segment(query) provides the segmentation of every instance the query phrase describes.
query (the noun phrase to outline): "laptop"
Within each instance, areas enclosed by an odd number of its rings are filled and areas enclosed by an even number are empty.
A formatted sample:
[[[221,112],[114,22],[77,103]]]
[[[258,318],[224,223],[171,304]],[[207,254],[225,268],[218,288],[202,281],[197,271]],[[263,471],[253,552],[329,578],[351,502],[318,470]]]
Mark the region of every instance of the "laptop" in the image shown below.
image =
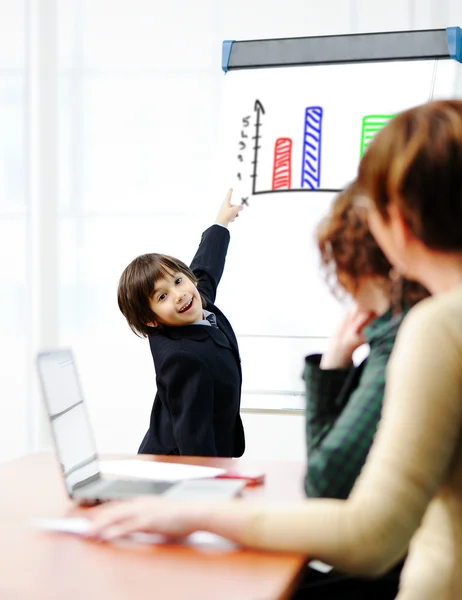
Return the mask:
[[[230,482],[223,480],[187,480],[179,482],[107,478],[101,473],[95,438],[86,407],[72,350],[60,348],[37,353],[37,368],[44,401],[51,429],[52,437],[68,495],[77,503],[83,505],[97,504],[109,500],[129,498],[142,495],[153,495],[166,494],[177,498],[220,497],[229,498],[238,494],[243,487],[243,483],[238,481]],[[222,483],[230,483],[235,484],[225,487]]]

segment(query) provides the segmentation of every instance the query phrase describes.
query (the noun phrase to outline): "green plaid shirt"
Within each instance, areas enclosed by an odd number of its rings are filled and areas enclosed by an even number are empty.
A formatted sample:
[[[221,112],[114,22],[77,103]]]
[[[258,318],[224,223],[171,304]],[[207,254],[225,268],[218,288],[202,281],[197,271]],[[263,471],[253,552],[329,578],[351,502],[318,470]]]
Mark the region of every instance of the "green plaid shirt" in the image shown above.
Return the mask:
[[[393,316],[389,311],[370,323],[363,331],[364,336],[370,347],[369,356],[357,367],[346,369],[319,369],[320,355],[306,356],[305,377],[307,396],[306,419],[306,431],[308,458],[308,466],[305,478],[305,490],[308,497],[347,498],[365,462],[373,440],[381,414],[385,383],[386,366],[394,344],[398,329],[405,315]]]

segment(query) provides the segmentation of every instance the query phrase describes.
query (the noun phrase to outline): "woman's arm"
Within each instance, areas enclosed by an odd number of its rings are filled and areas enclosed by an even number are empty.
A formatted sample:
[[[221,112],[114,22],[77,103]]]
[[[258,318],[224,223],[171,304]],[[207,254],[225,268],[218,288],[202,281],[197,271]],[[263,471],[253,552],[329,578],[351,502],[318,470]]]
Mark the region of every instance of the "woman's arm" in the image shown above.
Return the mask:
[[[216,504],[207,503],[191,505],[163,501],[161,497],[134,501],[96,509],[88,513],[95,521],[91,534],[106,538],[115,537],[142,529],[176,536],[186,535],[196,530],[205,530],[216,533],[249,547],[278,551],[300,552],[348,572],[366,575],[377,575],[386,571],[403,556],[413,535],[420,524],[428,505],[444,478],[457,442],[462,418],[462,373],[460,369],[462,350],[454,332],[456,318],[457,335],[462,338],[462,321],[459,306],[454,316],[442,310],[438,303],[425,301],[412,310],[400,330],[389,367],[383,415],[377,435],[365,466],[348,500],[319,499],[281,505],[263,503],[259,505],[240,501]]]
[[[348,500],[344,502],[332,500],[312,500],[290,509],[262,508],[252,514],[242,515],[242,521],[232,524],[242,541],[248,545],[279,550],[297,550],[324,561],[340,569],[361,574],[379,574],[384,572],[404,554],[410,540],[420,523],[428,505],[444,478],[457,443],[462,419],[462,397],[461,343],[456,336],[462,336],[462,320],[459,308],[453,315],[437,302],[426,302],[413,309],[401,327],[389,365],[383,415],[376,438],[364,468]],[[211,530],[225,534],[215,514],[209,514]],[[241,518],[236,510],[236,522]]]
[[[320,444],[343,410],[348,399],[348,393],[344,393],[346,388],[350,389],[350,381],[356,380],[356,368],[320,369],[320,362],[322,357],[319,353],[305,357],[305,365],[304,378],[306,390],[306,408],[305,412],[306,424],[306,437],[308,456]]]
[[[344,499],[348,497],[369,453],[381,414],[385,383],[385,372],[388,356],[380,352],[372,351],[359,374],[353,366],[343,390],[333,397],[325,397],[320,389],[314,394],[315,380],[307,381],[307,403],[306,416],[308,463],[305,481],[305,491],[309,497],[322,497]],[[318,378],[340,377],[338,372],[319,370]]]
[[[387,345],[385,353],[378,342],[372,347],[368,359],[359,367],[354,367],[352,359],[354,350],[364,343],[363,329],[376,316],[369,312],[364,312],[354,305],[340,323],[331,339],[326,353],[319,359],[319,355],[307,356],[305,372],[306,392],[306,433],[308,464],[305,480],[305,491],[309,497],[347,498],[368,454],[381,412],[385,381],[385,370],[391,347]]]

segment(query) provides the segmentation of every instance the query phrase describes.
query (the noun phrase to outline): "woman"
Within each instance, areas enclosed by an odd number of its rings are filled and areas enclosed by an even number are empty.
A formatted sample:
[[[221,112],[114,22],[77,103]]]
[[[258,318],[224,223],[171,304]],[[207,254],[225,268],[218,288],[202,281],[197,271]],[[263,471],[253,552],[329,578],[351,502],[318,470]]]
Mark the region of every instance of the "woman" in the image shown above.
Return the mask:
[[[355,302],[332,336],[327,350],[322,356],[317,354],[306,357],[305,377],[307,388],[306,430],[307,437],[308,465],[304,489],[309,497],[347,498],[363,466],[372,443],[381,414],[385,383],[385,370],[399,328],[408,309],[429,293],[419,284],[398,278],[390,278],[392,267],[371,234],[363,211],[354,204],[359,191],[351,185],[334,199],[330,212],[317,228],[316,236],[322,264],[328,282],[335,295],[348,294]],[[354,367],[352,358],[355,350],[367,341],[370,355],[359,365]]]
[[[284,507],[265,504],[258,506],[237,501],[212,505],[164,502],[160,499],[140,500],[94,509],[93,535],[110,538],[141,529],[182,536],[197,530],[211,531],[250,547],[282,551],[296,551],[324,561],[343,571],[359,575],[376,576],[385,572],[409,551],[400,581],[399,600],[448,600],[462,597],[462,326],[462,101],[435,101],[402,113],[377,134],[360,163],[358,183],[365,197],[364,205],[373,235],[393,265],[407,276],[418,280],[434,295],[411,310],[399,332],[388,368],[383,416],[367,462],[348,500],[309,500]]]
[[[308,464],[305,480],[305,491],[308,497],[347,498],[364,465],[372,444],[381,415],[385,384],[386,367],[400,326],[410,307],[429,293],[417,283],[395,276],[392,266],[378,246],[370,232],[364,212],[356,203],[359,191],[353,183],[337,196],[327,216],[323,219],[316,232],[317,242],[326,279],[335,295],[349,295],[355,302],[332,336],[327,350],[322,356],[317,354],[306,357],[305,377],[307,389],[306,430]],[[332,571],[325,574],[308,565],[305,570],[295,599],[308,597],[312,600],[319,598],[350,598],[373,597],[377,600],[392,600],[396,595],[402,565],[401,561],[396,567],[382,577],[372,580],[346,577]],[[353,352],[366,341],[369,346],[369,355],[357,366],[353,365]]]
[[[398,330],[409,308],[429,293],[419,284],[395,276],[393,268],[372,236],[364,212],[356,203],[359,191],[353,183],[336,197],[328,214],[317,227],[316,238],[327,281],[336,296],[349,295],[355,302],[330,340],[328,350],[322,355],[316,354],[306,357],[305,381],[307,389],[306,436],[308,454],[308,466],[305,478],[305,492],[308,497],[347,498],[366,461],[380,418],[385,387],[385,372]],[[390,600],[396,596],[402,565],[401,561],[396,567],[382,577],[372,580],[346,577],[331,571],[326,574],[306,565],[296,598],[348,598],[372,597],[376,600]],[[353,365],[353,352],[366,341],[369,346],[369,355],[357,366]]]

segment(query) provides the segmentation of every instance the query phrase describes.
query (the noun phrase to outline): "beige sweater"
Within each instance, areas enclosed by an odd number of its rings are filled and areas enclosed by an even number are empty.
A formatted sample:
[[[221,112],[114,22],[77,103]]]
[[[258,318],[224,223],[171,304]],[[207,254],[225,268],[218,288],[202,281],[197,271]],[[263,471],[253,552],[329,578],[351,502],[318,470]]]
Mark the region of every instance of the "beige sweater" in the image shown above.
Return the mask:
[[[402,326],[388,367],[387,382],[382,420],[366,464],[348,500],[308,500],[300,504],[267,508],[256,506],[244,539],[250,546],[303,552],[348,572],[368,576],[384,573],[405,554],[409,545],[409,554],[401,578],[399,600],[462,600],[462,285],[450,292],[423,301],[410,312]]]

